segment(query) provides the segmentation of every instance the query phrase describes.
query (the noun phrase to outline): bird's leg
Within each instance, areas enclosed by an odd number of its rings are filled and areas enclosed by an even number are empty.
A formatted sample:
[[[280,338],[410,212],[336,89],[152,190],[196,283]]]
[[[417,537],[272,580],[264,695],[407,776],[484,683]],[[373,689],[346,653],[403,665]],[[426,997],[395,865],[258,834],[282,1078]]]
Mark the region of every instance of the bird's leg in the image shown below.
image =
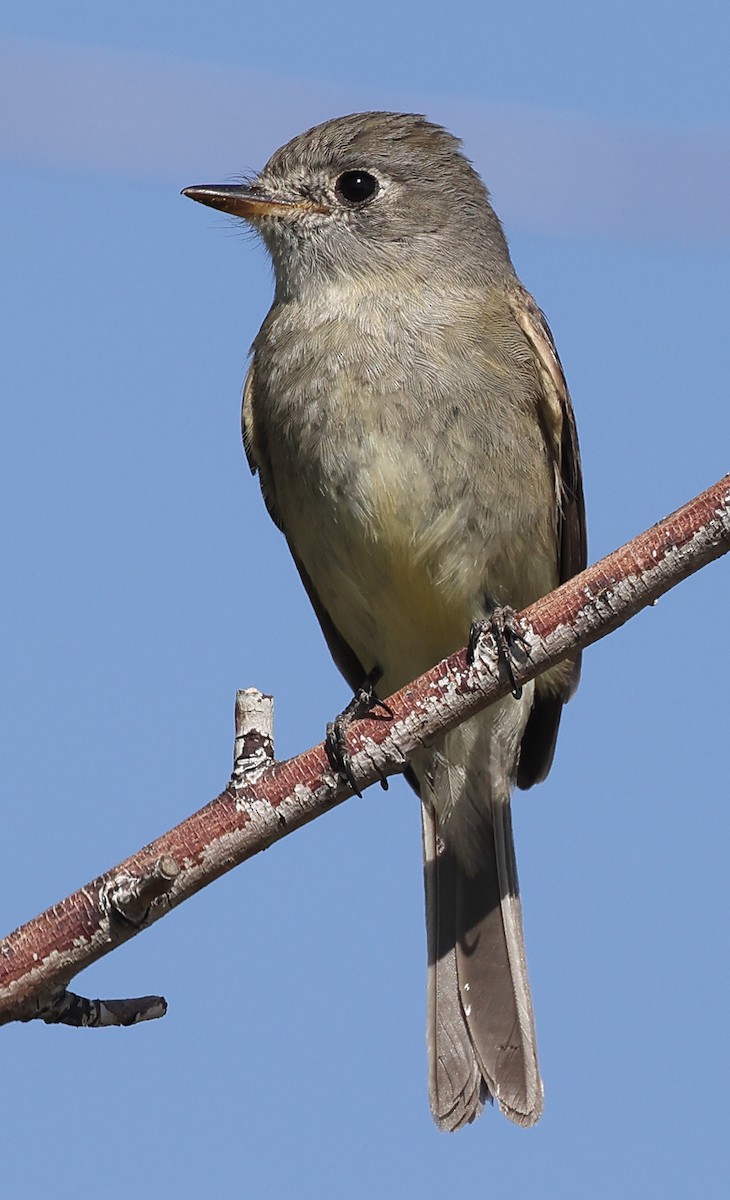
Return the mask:
[[[390,718],[394,714],[387,704],[376,695],[375,688],[382,675],[382,669],[376,666],[367,676],[347,706],[327,727],[325,746],[331,766],[339,773],[358,796],[362,795],[352,770],[352,765],[346,742],[346,733],[352,722],[372,714],[374,709],[381,708]],[[387,789],[387,781],[383,780],[383,786]]]
[[[513,697],[518,700],[522,697],[522,686],[517,683],[514,675],[513,664],[521,658],[523,662],[529,659],[529,644],[518,623],[515,611],[511,607],[495,605],[487,619],[475,619],[471,625],[467,649],[467,659],[470,664],[474,661],[480,639],[486,635],[491,635],[496,647],[499,672],[509,681]]]

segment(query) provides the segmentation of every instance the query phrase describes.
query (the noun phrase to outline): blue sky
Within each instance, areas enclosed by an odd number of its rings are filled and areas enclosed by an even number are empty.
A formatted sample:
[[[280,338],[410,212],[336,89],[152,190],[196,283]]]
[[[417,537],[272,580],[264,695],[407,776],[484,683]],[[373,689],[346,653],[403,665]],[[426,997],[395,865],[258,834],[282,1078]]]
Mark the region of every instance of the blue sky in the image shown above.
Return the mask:
[[[179,198],[179,189],[261,166],[275,146],[315,121],[368,106],[421,110],[459,134],[494,195],[520,275],[548,314],[571,385],[582,441],[593,560],[672,510],[727,471],[730,90],[726,87],[730,15],[718,4],[519,5],[414,4],[308,5],[7,3],[0,14],[0,192],[3,215],[2,362],[2,778],[7,792],[0,813],[0,911],[6,932],[122,858],[217,794],[229,774],[235,687],[258,686],[275,694],[278,755],[308,748],[347,699],[286,554],[244,465],[237,426],[247,349],[270,302],[271,278],[263,249],[224,218]],[[726,854],[730,822],[725,764],[728,562],[720,561],[586,654],[582,687],[566,714],[555,767],[547,783],[515,800],[516,837],[546,1100],[545,1116],[533,1131],[517,1130],[493,1111],[459,1136],[438,1135],[427,1111],[424,1040],[425,965],[418,810],[406,786],[368,792],[247,864],[77,979],[78,991],[101,996],[165,993],[169,1016],[138,1029],[89,1032],[30,1025],[3,1029],[0,1141],[6,1190],[12,1197],[160,1195],[350,1198],[507,1194],[574,1199],[725,1194],[728,1072]]]

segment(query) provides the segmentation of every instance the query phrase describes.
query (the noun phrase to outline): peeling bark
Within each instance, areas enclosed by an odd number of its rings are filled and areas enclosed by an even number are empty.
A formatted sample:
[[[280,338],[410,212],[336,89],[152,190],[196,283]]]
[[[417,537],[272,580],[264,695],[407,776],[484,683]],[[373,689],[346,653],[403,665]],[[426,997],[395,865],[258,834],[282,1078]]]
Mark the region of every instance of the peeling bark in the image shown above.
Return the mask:
[[[67,991],[70,980],[80,971],[133,936],[224,873],[349,797],[351,789],[332,771],[322,743],[288,762],[273,762],[272,700],[251,689],[237,695],[234,769],[228,788],[208,805],[114,868],[27,923],[0,942],[0,1023],[32,1020],[91,1026],[132,1023],[163,1015],[167,1006],[161,997],[92,1002]],[[519,686],[577,650],[610,633],[672,587],[730,549],[730,474],[684,507],[518,615],[528,653],[513,664],[514,680]],[[393,716],[372,716],[354,724],[347,737],[353,771],[361,789],[403,769],[409,756],[421,745],[507,693],[512,685],[499,670],[497,650],[491,637],[484,638],[472,663],[463,649],[387,700]]]

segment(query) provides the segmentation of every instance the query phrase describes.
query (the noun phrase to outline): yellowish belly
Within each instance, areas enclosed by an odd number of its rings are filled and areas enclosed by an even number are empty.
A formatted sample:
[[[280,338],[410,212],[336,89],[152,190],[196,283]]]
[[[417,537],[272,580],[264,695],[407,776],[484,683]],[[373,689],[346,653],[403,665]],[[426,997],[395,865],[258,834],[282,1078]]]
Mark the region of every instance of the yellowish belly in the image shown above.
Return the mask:
[[[457,505],[446,513],[435,510],[432,485],[418,460],[400,451],[396,459],[391,443],[371,455],[369,468],[353,475],[349,492],[334,505],[326,494],[301,496],[288,514],[287,526],[295,549],[305,565],[320,598],[339,631],[368,671],[377,665],[383,670],[382,691],[393,691],[466,642],[471,619],[479,613],[479,595],[484,572],[484,541],[477,533],[465,537],[466,515]]]

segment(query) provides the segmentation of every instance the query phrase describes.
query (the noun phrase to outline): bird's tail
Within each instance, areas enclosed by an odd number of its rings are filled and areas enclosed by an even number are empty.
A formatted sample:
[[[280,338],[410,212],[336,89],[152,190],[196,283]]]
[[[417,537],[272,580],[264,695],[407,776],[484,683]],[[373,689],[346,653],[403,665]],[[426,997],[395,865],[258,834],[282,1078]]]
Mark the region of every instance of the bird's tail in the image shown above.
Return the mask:
[[[434,1120],[441,1129],[454,1130],[476,1118],[488,1097],[493,1097],[507,1117],[524,1126],[535,1124],[542,1112],[543,1092],[537,1061],[535,1029],[524,952],[523,933],[510,810],[510,777],[514,771],[519,740],[529,708],[509,698],[446,735],[436,746],[422,752],[412,765],[419,780],[422,802],[428,955],[428,1032],[430,1101]]]

